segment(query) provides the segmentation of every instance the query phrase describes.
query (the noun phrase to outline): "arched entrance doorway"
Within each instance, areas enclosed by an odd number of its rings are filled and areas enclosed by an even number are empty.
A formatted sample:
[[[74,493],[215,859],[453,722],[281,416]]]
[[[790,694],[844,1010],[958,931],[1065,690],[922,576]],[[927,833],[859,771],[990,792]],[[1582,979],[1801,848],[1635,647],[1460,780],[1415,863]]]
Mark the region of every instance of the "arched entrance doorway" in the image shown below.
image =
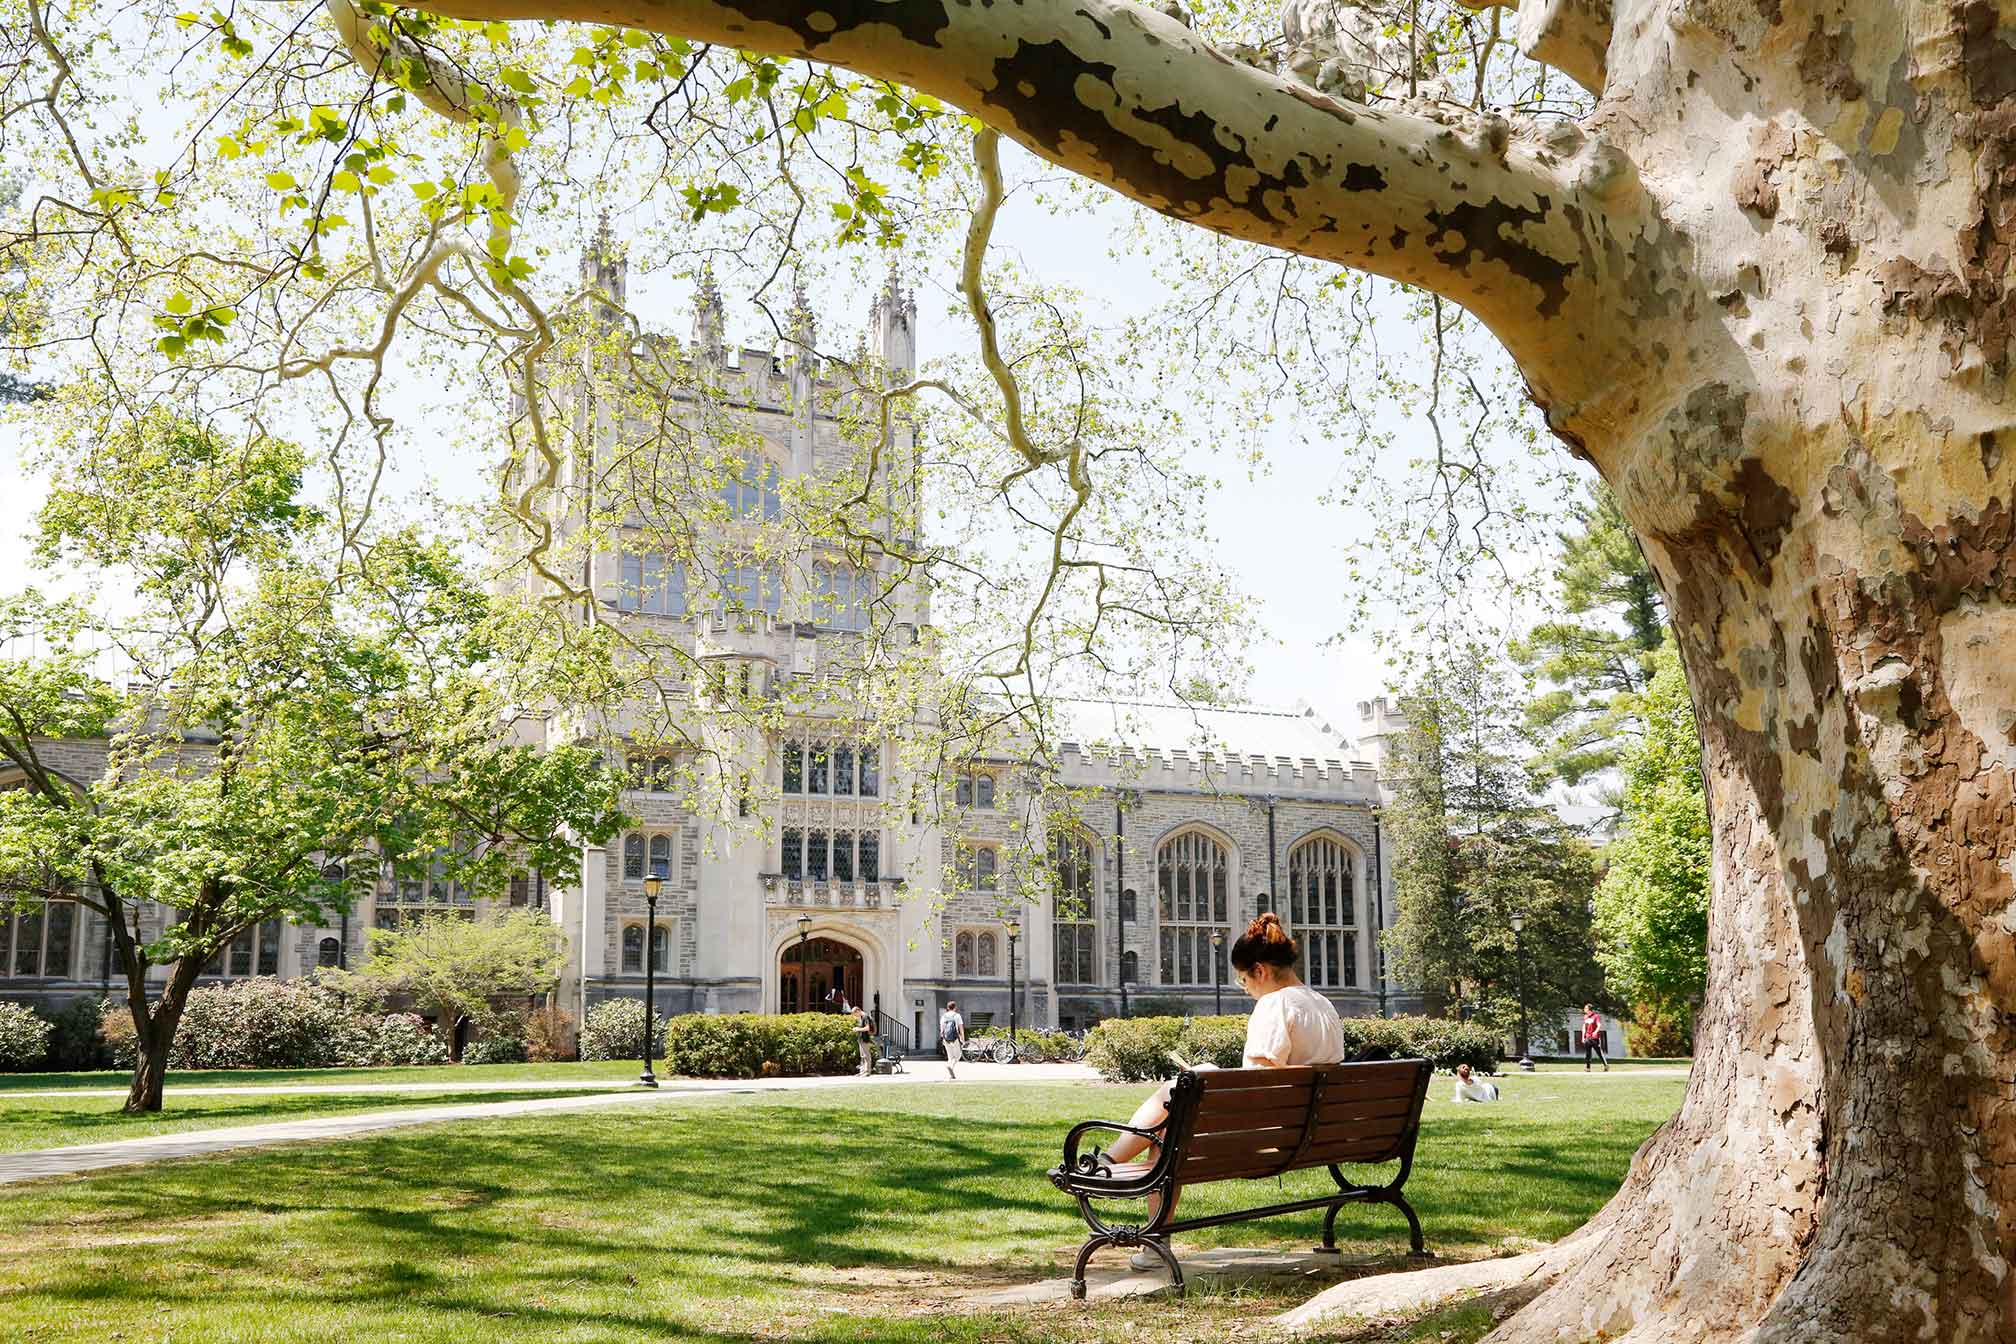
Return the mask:
[[[801,942],[795,941],[785,947],[779,961],[780,1012],[841,1012],[840,996],[850,1005],[862,1003],[863,961],[861,952],[849,944],[827,937],[814,937]]]

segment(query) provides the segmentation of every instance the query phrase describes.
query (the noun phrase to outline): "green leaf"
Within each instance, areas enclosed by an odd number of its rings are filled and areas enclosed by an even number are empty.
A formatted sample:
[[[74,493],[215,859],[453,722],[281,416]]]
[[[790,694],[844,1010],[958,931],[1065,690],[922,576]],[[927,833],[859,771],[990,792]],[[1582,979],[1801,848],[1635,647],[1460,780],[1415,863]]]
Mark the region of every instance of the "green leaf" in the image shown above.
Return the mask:
[[[339,170],[332,175],[331,183],[333,190],[348,192],[354,192],[362,190],[362,184],[358,176],[349,170]]]
[[[531,75],[526,70],[513,66],[504,68],[500,73],[499,79],[507,87],[521,94],[530,94],[536,92],[536,85]]]
[[[265,182],[272,189],[278,191],[286,191],[294,188],[297,184],[293,175],[285,170],[275,170],[265,175]]]
[[[420,201],[427,201],[433,198],[437,193],[438,189],[436,183],[429,181],[417,181],[410,184],[412,192]]]
[[[186,293],[179,290],[170,296],[164,305],[167,311],[178,316],[189,313],[193,306],[192,301]]]

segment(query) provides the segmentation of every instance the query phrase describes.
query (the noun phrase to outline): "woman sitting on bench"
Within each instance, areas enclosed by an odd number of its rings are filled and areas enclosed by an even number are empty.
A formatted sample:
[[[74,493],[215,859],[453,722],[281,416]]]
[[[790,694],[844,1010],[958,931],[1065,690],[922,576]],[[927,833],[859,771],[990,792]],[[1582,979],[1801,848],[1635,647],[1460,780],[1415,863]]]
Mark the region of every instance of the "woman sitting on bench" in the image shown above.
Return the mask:
[[[1231,948],[1230,959],[1236,981],[1256,1002],[1249,1019],[1242,1060],[1245,1068],[1275,1068],[1341,1063],[1344,1050],[1338,1015],[1332,1003],[1306,986],[1297,973],[1298,947],[1273,912],[1258,916]],[[1169,1084],[1164,1084],[1137,1109],[1129,1123],[1136,1129],[1155,1129],[1168,1119]],[[1147,1151],[1147,1161],[1155,1158],[1152,1142],[1134,1134],[1121,1134],[1103,1156],[1109,1164],[1125,1164]]]

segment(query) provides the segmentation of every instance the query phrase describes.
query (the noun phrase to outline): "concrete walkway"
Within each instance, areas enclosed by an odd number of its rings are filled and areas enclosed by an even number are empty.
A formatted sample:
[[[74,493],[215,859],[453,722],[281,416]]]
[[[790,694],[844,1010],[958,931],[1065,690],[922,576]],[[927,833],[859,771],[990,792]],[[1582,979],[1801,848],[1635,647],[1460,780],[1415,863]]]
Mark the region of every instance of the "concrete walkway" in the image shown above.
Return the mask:
[[[296,1142],[349,1137],[422,1124],[489,1119],[541,1113],[591,1110],[615,1106],[664,1104],[717,1094],[734,1095],[854,1086],[881,1087],[933,1083],[947,1086],[943,1064],[924,1062],[904,1073],[864,1079],[853,1076],[743,1080],[673,1080],[654,1090],[608,1082],[593,1084],[601,1091],[582,1095],[483,1103],[459,1103],[183,1132],[87,1145],[0,1154],[0,1184],[89,1172],[141,1163]],[[959,1081],[1032,1084],[1097,1079],[1088,1066],[1067,1064],[960,1065]],[[342,1093],[415,1087],[428,1091],[427,1085],[383,1084],[374,1086],[278,1087],[236,1089],[172,1088],[169,1097],[213,1093]],[[37,1094],[0,1091],[0,1106],[8,1096],[125,1096],[125,1091],[72,1090]],[[536,1082],[512,1085],[514,1090],[537,1090],[545,1085]],[[481,1091],[489,1084],[463,1084],[466,1090]]]

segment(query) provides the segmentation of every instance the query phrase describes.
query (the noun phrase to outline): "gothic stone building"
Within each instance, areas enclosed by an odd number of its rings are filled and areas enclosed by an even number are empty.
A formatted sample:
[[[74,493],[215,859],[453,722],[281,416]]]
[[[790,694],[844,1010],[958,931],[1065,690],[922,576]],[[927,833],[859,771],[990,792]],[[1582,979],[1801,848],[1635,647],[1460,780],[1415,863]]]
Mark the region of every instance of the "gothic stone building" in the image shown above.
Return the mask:
[[[1383,978],[1373,931],[1393,922],[1389,860],[1380,839],[1378,762],[1393,724],[1384,700],[1361,704],[1357,747],[1314,712],[1081,703],[1062,706],[1068,738],[1043,772],[1013,749],[961,761],[920,805],[899,732],[874,739],[855,730],[837,677],[861,641],[868,592],[895,607],[899,633],[929,639],[929,595],[921,583],[855,569],[839,551],[791,567],[723,565],[723,598],[690,597],[680,565],[627,540],[620,526],[613,542],[584,546],[584,575],[607,619],[639,623],[686,650],[698,733],[710,676],[790,703],[793,713],[778,731],[717,733],[715,756],[747,777],[739,805],[698,804],[648,752],[631,757],[633,831],[584,852],[580,880],[564,887],[528,875],[495,903],[542,908],[567,931],[570,954],[558,1001],[579,1014],[606,998],[640,995],[650,956],[663,1012],[768,1012],[831,1008],[839,998],[872,1006],[901,1047],[932,1048],[940,1008],[956,997],[972,1023],[1007,1022],[1012,1001],[1023,1024],[1082,1027],[1142,999],[1192,1012],[1245,1009],[1223,953],[1253,915],[1275,909],[1305,945],[1305,976],[1350,1015],[1420,1008]],[[779,492],[793,476],[831,476],[851,460],[841,398],[803,346],[788,352],[724,349],[719,298],[703,287],[689,348],[752,445],[723,488],[729,533],[775,519]],[[324,928],[272,923],[244,935],[209,967],[211,977],[296,976],[363,956],[366,930],[437,912],[474,913],[483,903],[441,874],[387,874],[362,908]],[[0,923],[0,997],[46,1002],[109,985],[105,928],[74,905],[59,904]],[[892,281],[870,307],[867,347],[898,378],[915,370],[914,303]],[[576,453],[554,492],[550,515],[563,542],[586,514],[590,472]],[[589,395],[574,407],[576,428],[590,443],[620,437],[622,412]],[[103,770],[103,752],[88,744],[46,744],[52,766],[78,780]],[[606,247],[584,263],[584,277],[622,301],[623,263]],[[914,428],[898,420],[888,450],[897,463],[915,453]],[[648,928],[645,877],[663,880],[655,927]],[[891,518],[914,517],[915,499],[892,505]]]

